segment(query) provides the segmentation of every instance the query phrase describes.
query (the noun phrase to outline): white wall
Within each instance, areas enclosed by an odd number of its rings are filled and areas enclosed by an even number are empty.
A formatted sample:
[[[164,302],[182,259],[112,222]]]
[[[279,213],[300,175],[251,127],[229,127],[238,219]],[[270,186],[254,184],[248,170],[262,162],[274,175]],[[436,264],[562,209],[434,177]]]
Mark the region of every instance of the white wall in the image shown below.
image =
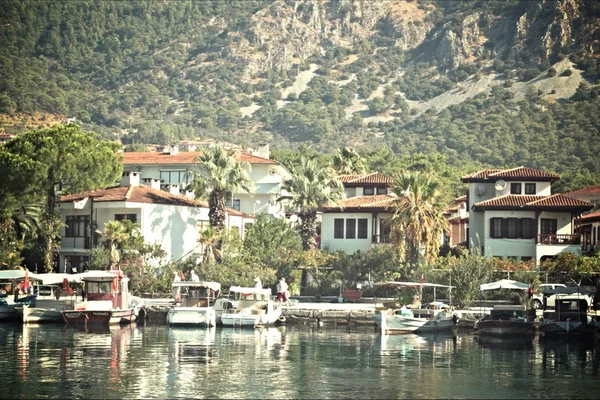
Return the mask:
[[[351,254],[358,250],[365,251],[373,246],[372,242],[373,230],[372,224],[373,222],[373,214],[369,212],[367,213],[323,213],[321,227],[321,248],[328,247],[331,252],[339,250],[343,250]],[[334,239],[334,219],[367,219],[367,239],[347,239],[343,238],[339,239]],[[376,229],[379,230],[379,220],[389,218],[390,214],[378,214],[377,224]],[[358,233],[358,221],[356,224],[356,237]],[[346,232],[344,228],[344,237]]]

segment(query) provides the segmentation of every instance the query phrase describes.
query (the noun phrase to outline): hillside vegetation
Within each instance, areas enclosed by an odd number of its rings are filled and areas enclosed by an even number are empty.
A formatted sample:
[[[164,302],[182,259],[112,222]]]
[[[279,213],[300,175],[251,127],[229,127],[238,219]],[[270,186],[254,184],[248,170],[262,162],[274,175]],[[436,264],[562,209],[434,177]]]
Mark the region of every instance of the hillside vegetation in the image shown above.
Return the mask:
[[[382,145],[390,147],[396,155],[442,154],[450,165],[527,166],[558,172],[564,176],[562,189],[600,182],[600,165],[595,161],[600,148],[598,84],[600,44],[600,3],[580,0],[528,1],[310,1],[220,1],[164,0],[140,1],[4,0],[0,5],[0,130],[10,133],[71,117],[108,138],[130,143],[172,143],[178,140],[199,137],[248,144],[267,142],[280,149],[309,144],[327,153],[344,144],[359,147],[366,153]]]

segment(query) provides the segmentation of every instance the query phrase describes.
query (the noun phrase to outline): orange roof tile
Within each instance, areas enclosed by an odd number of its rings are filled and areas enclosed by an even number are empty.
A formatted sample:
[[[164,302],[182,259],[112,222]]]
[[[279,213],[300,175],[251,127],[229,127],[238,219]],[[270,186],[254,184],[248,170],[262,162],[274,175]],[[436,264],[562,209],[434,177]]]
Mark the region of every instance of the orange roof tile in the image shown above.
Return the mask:
[[[508,180],[524,180],[547,181],[551,181],[553,182],[561,178],[559,175],[539,170],[532,169],[527,167],[522,166],[517,168],[507,169],[488,169],[476,172],[462,177],[461,182],[485,182],[496,181],[501,179]]]
[[[588,187],[565,193],[566,196],[577,195],[591,195],[596,194],[600,195],[600,186],[591,186],[593,187]]]
[[[600,220],[600,210],[593,212],[581,216],[582,223],[585,222],[591,222],[596,220]]]
[[[379,172],[375,172],[368,174],[353,174],[341,175],[336,178],[340,181],[345,184],[385,184],[389,185],[393,184],[393,179],[391,176],[383,174]]]
[[[570,211],[585,211],[594,208],[592,204],[565,196],[560,194],[556,194],[548,196],[512,195],[506,195],[483,201],[473,204],[473,210],[478,210],[494,209],[499,210],[514,209],[533,210],[546,209]]]
[[[156,165],[177,164],[191,164],[196,162],[197,157],[201,155],[201,152],[181,152],[171,155],[170,153],[154,152],[124,152],[122,163],[126,165],[143,165],[152,164]],[[238,161],[245,161],[251,164],[278,164],[277,161],[256,156],[245,153],[236,153],[237,155]]]
[[[160,190],[151,188],[147,186],[119,186],[106,189],[67,195],[60,197],[59,202],[70,202],[80,200],[89,197],[93,198],[95,202],[112,202],[125,201],[139,203],[165,204],[174,205],[196,207],[208,207],[208,203],[192,199],[183,195],[175,194]]]
[[[342,201],[340,206],[332,204],[328,204],[321,207],[322,212],[333,211],[364,210],[377,210],[386,211],[391,204],[397,197],[393,195],[386,194],[384,195],[379,195],[361,196],[349,198]]]

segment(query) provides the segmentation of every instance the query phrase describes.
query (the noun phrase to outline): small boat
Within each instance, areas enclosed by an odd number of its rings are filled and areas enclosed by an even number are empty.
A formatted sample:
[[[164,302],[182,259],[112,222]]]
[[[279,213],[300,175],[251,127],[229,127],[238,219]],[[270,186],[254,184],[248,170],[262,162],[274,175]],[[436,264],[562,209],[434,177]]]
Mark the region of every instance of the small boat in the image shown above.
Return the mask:
[[[17,310],[17,318],[24,323],[51,323],[64,322],[62,314],[62,311],[73,310],[77,297],[75,291],[71,289],[70,284],[80,282],[79,274],[51,273],[34,274],[40,281],[36,287],[37,301],[35,305],[25,305]]]
[[[35,306],[37,299],[37,295],[31,294],[19,297],[20,291],[20,286],[24,285],[31,289],[29,285],[29,280],[36,281],[35,275],[24,270],[16,269],[18,270],[8,270],[0,271],[0,282],[2,282],[2,292],[0,295],[0,321],[15,321],[17,318],[17,311],[23,306]]]
[[[214,304],[221,287],[220,283],[212,282],[173,282],[173,288],[178,294],[180,301],[173,306],[169,308],[167,315],[167,323],[170,325],[194,325],[210,327],[216,326],[216,314]]]
[[[480,335],[516,336],[523,336],[532,335],[534,326],[534,322],[528,318],[526,307],[521,305],[494,305],[490,314],[485,316],[480,320],[475,323],[475,328]]]
[[[236,309],[223,312],[221,319],[223,325],[228,326],[253,327],[271,325],[276,323],[281,318],[282,310],[280,304],[271,300],[271,290],[246,287],[233,287],[229,290],[240,293],[240,300]]]
[[[561,297],[556,299],[554,311],[545,311],[541,328],[543,336],[549,338],[563,338],[567,339],[571,338],[590,339],[594,339],[598,326],[596,319],[587,313],[588,309],[588,301],[581,296],[575,295]]]
[[[374,316],[376,324],[379,325],[382,334],[432,333],[452,331],[459,319],[459,315],[451,309],[421,309],[420,304],[414,309],[410,309],[404,306],[399,309],[394,309],[384,310]],[[451,290],[453,286],[420,282],[383,282],[375,285],[390,287],[407,287],[414,288],[419,294],[417,299],[421,298],[423,287],[430,287],[434,288],[434,302],[431,304],[439,304],[435,300],[435,292],[436,288],[445,288]]]
[[[412,310],[404,308],[404,309],[395,310],[391,313],[383,311],[379,314],[381,320],[380,325],[382,334],[428,333],[447,332],[451,331],[456,325],[458,321],[458,315],[448,310],[421,310],[423,309]]]
[[[89,271],[79,274],[79,277],[84,284],[84,292],[86,295],[86,300],[75,303],[73,311],[62,311],[63,320],[68,324],[80,324],[87,325],[91,324],[106,325],[124,323],[130,323],[136,319],[136,308],[130,306],[130,301],[128,289],[128,283],[129,279],[119,270],[112,270],[108,271]]]

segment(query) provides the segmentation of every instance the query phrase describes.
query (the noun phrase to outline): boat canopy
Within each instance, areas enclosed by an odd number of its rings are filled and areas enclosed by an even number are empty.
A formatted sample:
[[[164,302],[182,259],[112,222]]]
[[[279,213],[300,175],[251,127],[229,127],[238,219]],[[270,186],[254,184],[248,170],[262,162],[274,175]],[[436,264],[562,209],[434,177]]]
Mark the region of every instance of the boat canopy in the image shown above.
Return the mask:
[[[27,274],[30,280],[42,280],[36,276],[36,274],[23,270],[17,269],[19,270],[6,270],[0,271],[0,281],[11,280],[21,280],[25,278]]]
[[[52,285],[58,285],[62,284],[66,278],[70,282],[80,282],[81,280],[79,274],[54,273],[42,273],[40,274],[34,274],[35,278],[39,279],[41,281],[41,285],[47,286]]]
[[[377,286],[396,287],[431,287],[438,288],[436,287],[447,288],[454,288],[454,286],[450,286],[446,285],[430,283],[410,282],[402,282],[391,281],[387,282],[381,282],[373,284]]]
[[[90,270],[92,271],[87,271],[83,273],[77,274],[73,274],[73,276],[77,276],[80,280],[85,281],[90,281],[103,282],[112,281],[114,278],[119,276],[119,271],[114,270],[110,271]],[[122,275],[122,280],[129,280],[126,276]]]
[[[217,282],[195,282],[184,281],[180,282],[173,282],[172,286],[175,287],[191,287],[208,288],[214,291],[219,291],[221,287],[221,284]]]
[[[249,287],[244,287],[234,286],[230,287],[229,292],[235,292],[245,294],[243,295],[256,294],[271,295],[271,289],[266,288],[268,289]]]
[[[498,281],[487,284],[482,284],[480,287],[480,291],[504,289],[525,290],[529,290],[529,284],[512,280],[503,279]]]

